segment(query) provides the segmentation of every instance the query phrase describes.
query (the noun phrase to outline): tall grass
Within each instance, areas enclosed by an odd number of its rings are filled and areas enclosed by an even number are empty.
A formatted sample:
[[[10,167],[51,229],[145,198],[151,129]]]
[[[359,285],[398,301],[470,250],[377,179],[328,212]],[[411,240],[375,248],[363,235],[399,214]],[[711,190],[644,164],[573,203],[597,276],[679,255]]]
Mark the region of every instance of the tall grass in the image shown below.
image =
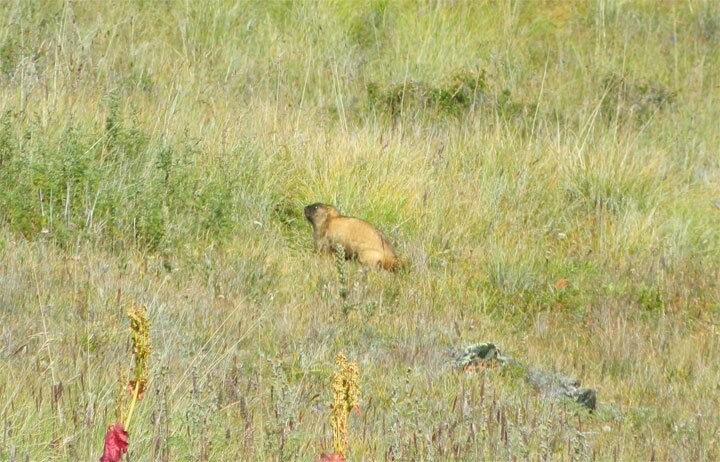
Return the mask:
[[[113,412],[119,359],[128,356],[123,311],[132,302],[147,305],[153,322],[154,380],[133,420],[132,460],[308,460],[331,447],[329,379],[337,352],[342,350],[363,370],[362,415],[350,417],[350,460],[638,459],[713,460],[720,458],[718,373],[720,304],[720,151],[720,9],[715,2],[486,2],[482,1],[202,2],[145,1],[91,2],[8,0],[0,3],[0,303],[2,372],[0,460],[93,460]],[[389,234],[407,267],[397,276],[344,264],[342,288],[333,260],[315,256],[301,207],[316,201],[333,202],[345,213],[366,218]],[[599,409],[593,414],[535,396],[518,374],[465,374],[452,369],[449,352],[480,341],[491,341],[522,362],[567,373],[598,389]]]

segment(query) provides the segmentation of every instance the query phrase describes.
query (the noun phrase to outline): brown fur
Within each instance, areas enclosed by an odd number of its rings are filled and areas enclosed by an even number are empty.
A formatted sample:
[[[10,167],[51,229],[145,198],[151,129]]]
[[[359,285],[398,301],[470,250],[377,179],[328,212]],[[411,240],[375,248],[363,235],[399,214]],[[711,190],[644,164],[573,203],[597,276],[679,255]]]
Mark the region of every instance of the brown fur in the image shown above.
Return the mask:
[[[399,264],[395,250],[383,233],[366,221],[357,218],[342,216],[334,206],[318,203],[304,207],[304,214],[313,226],[313,237],[316,250],[322,253],[334,253],[336,244],[342,245],[345,251],[346,258],[356,258],[360,263],[372,266],[379,266],[388,270],[395,270],[399,268]]]

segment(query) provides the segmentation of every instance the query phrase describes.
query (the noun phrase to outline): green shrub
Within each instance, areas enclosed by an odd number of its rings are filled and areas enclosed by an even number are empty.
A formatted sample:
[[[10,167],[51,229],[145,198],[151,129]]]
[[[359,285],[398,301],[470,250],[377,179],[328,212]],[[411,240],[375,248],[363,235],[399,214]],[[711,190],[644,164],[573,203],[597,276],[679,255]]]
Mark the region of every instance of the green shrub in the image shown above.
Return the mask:
[[[657,112],[673,106],[677,95],[658,82],[638,81],[630,79],[620,74],[613,73],[603,79],[601,88],[605,95],[601,107],[602,114],[609,119],[632,120],[645,121]]]
[[[484,102],[488,90],[484,71],[462,70],[452,75],[438,85],[433,85],[420,81],[407,81],[402,83],[386,86],[375,83],[368,84],[366,89],[368,100],[372,108],[397,116],[408,111],[429,111],[434,113],[458,115]]]

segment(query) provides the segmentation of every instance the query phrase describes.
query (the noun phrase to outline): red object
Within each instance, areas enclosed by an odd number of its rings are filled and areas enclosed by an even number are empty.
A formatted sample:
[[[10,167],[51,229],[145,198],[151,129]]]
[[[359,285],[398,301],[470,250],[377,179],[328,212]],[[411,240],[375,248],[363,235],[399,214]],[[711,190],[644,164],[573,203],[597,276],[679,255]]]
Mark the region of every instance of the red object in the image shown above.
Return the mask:
[[[102,457],[100,458],[100,462],[118,462],[123,454],[127,452],[129,444],[128,435],[122,424],[118,422],[109,426],[105,439],[104,451]]]
[[[321,458],[316,462],[346,462],[345,458],[340,454],[334,453],[328,454],[322,453]]]

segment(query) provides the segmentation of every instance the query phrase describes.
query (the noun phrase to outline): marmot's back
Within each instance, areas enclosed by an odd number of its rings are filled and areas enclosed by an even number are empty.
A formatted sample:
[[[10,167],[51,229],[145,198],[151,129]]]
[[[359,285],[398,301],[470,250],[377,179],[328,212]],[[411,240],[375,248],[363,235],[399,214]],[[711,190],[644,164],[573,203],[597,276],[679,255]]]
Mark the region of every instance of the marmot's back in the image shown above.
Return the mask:
[[[321,204],[314,204],[305,208],[305,215],[313,226],[313,235],[316,247],[319,251],[332,254],[337,243],[342,245],[345,251],[346,258],[357,258],[361,263],[373,266],[380,266],[388,270],[396,270],[399,266],[395,250],[385,235],[371,224],[358,218],[341,216],[334,207]]]
[[[340,216],[328,219],[327,236],[332,246],[339,243],[345,248],[347,258],[356,258],[362,263],[374,266],[381,266],[386,269],[395,269],[397,265],[397,257],[394,248],[382,232],[366,221],[357,218]]]

